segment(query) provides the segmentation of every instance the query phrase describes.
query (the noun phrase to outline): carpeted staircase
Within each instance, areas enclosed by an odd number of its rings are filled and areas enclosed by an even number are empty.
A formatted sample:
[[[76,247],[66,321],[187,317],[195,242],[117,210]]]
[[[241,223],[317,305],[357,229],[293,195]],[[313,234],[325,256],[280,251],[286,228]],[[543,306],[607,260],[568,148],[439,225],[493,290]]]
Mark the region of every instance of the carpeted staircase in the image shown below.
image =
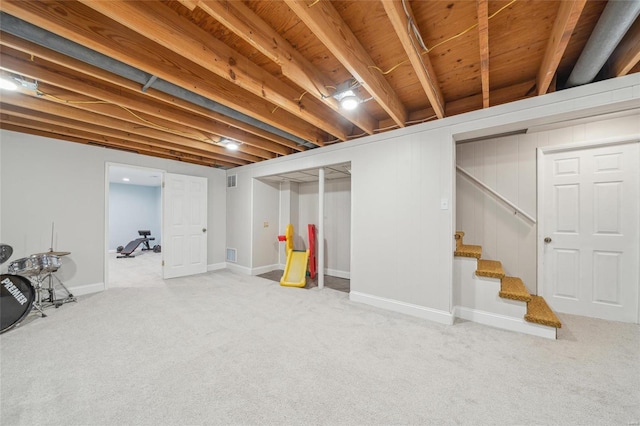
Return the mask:
[[[500,261],[481,259],[482,251],[482,247],[475,245],[465,245],[463,241],[464,232],[459,231],[455,233],[456,245],[455,256],[467,258],[473,258],[477,259],[477,266],[474,274],[479,277],[486,277],[500,280],[500,289],[498,293],[499,298],[527,303],[526,304],[526,312],[524,316],[524,321],[556,329],[561,328],[561,323],[542,297],[531,295],[520,278],[506,276]]]

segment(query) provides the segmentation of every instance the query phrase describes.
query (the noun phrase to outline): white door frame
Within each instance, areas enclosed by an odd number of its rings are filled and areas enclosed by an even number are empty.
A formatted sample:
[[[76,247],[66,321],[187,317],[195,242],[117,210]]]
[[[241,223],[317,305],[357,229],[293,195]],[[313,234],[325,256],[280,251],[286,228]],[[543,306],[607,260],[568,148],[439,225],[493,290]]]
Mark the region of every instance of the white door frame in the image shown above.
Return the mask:
[[[121,167],[142,170],[161,174],[161,182],[164,182],[164,176],[166,170],[128,164],[112,162],[105,162],[105,200],[104,223],[104,250],[103,254],[104,264],[103,290],[107,290],[109,281],[109,237],[110,233],[109,224],[109,209],[110,187],[109,175],[110,175],[110,167]],[[161,227],[162,227],[164,211],[162,207],[163,203],[163,191],[161,191],[161,198],[160,203],[161,207],[160,218]]]
[[[544,237],[545,222],[544,187],[544,155],[559,152],[573,151],[610,146],[629,144],[636,143],[640,143],[640,134],[631,136],[630,135],[599,139],[572,144],[537,148],[537,243],[537,280],[536,284],[537,288],[537,294],[544,297],[544,287],[543,283],[544,275],[544,245],[543,241]],[[640,253],[637,262],[640,277]],[[638,309],[638,315],[636,323],[640,323],[640,309]],[[640,216],[637,221],[640,230]],[[639,294],[638,306],[640,306],[640,291]],[[640,168],[640,158],[638,158],[638,164]],[[640,187],[640,180],[638,184]]]

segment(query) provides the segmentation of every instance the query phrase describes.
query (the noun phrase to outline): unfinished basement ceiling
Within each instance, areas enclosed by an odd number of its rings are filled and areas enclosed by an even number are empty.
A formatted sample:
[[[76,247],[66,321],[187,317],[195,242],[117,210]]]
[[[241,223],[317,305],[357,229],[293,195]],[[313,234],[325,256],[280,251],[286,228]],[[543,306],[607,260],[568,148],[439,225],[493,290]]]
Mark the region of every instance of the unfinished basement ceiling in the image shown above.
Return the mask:
[[[319,181],[319,171],[318,167],[313,169],[301,170],[292,172],[268,176],[262,177],[259,179],[269,182],[291,182],[298,183],[315,182]],[[351,165],[350,161],[345,163],[337,164],[324,167],[325,175],[325,180],[331,180],[347,178],[351,178]]]
[[[350,140],[563,89],[608,2],[579,0],[431,1],[406,0],[362,1],[295,0],[231,1],[202,0],[160,1],[1,1],[0,74],[20,83],[18,92],[1,92],[0,126],[5,129],[215,167],[230,168]],[[612,52],[597,52],[607,58],[595,81],[640,71],[640,21],[629,13],[625,14],[630,26]],[[362,102],[355,111],[344,111],[333,94],[349,87]],[[223,142],[226,138],[240,143],[238,151],[228,151]]]

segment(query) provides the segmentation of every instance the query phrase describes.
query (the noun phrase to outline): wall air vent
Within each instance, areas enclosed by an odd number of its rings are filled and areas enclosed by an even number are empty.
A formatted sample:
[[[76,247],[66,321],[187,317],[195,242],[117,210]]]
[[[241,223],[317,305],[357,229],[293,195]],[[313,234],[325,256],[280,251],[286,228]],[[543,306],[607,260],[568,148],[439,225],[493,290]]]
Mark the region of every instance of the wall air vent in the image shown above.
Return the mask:
[[[237,175],[231,175],[227,176],[227,188],[233,188],[237,187]]]
[[[227,248],[226,251],[226,261],[236,263],[237,261],[237,250],[234,248]]]

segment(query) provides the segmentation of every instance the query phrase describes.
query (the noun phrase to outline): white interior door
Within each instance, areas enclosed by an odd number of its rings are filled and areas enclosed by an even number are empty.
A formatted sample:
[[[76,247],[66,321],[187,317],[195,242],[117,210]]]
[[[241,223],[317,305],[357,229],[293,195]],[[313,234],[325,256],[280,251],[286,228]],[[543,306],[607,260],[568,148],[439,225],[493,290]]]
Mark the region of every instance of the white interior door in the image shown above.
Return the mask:
[[[164,179],[163,232],[163,278],[171,278],[207,272],[207,179],[198,177],[165,173]]]
[[[544,154],[542,175],[543,179],[542,210],[544,221],[542,229],[543,245],[543,296],[556,311],[617,321],[638,322],[639,255],[639,206],[640,156],[638,143],[625,144]]]

